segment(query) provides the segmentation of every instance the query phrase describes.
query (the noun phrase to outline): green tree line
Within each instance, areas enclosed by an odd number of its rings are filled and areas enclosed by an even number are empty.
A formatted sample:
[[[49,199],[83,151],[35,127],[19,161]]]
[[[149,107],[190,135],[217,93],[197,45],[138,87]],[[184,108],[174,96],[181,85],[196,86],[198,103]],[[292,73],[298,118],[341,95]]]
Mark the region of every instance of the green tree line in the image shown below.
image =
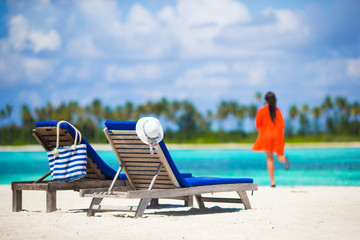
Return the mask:
[[[148,101],[143,104],[135,105],[131,102],[111,108],[102,104],[101,100],[95,98],[90,105],[82,107],[75,101],[54,106],[50,102],[45,106],[31,110],[26,104],[21,107],[21,118],[22,122],[20,126],[8,121],[13,113],[13,108],[9,104],[0,110],[1,123],[0,134],[0,145],[15,145],[36,143],[31,135],[31,131],[36,121],[59,120],[67,120],[76,126],[90,142],[102,142],[106,141],[102,130],[105,120],[109,119],[126,121],[130,120],[135,121],[144,116],[151,116],[159,118],[165,130],[166,142],[192,143],[241,142],[253,142],[257,135],[255,128],[245,131],[244,121],[254,122],[257,110],[263,103],[261,92],[255,94],[254,102],[248,105],[239,103],[235,101],[221,101],[214,111],[208,111],[204,114],[198,111],[192,103],[186,100],[182,101],[168,101],[165,97],[158,101]],[[288,141],[358,141],[360,133],[360,107],[358,102],[350,103],[343,97],[338,97],[334,99],[330,96],[326,96],[321,104],[311,108],[306,104],[301,106],[293,105],[288,109],[288,116],[284,116],[286,123],[286,129],[285,133]]]

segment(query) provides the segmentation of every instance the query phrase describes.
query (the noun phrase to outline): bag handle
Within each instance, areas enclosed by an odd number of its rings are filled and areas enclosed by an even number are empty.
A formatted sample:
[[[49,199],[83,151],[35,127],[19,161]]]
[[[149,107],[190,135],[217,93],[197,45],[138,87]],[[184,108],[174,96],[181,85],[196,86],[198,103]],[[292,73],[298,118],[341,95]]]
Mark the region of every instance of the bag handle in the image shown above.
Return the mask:
[[[81,143],[82,137],[82,136],[79,130],[73,126],[73,125],[66,121],[62,120],[57,123],[57,133],[56,148],[52,151],[53,155],[58,156],[59,152],[57,149],[59,148],[59,144],[60,126],[61,123],[66,123],[70,125],[75,131],[75,136],[74,143],[71,147],[71,149],[76,150],[76,145]]]

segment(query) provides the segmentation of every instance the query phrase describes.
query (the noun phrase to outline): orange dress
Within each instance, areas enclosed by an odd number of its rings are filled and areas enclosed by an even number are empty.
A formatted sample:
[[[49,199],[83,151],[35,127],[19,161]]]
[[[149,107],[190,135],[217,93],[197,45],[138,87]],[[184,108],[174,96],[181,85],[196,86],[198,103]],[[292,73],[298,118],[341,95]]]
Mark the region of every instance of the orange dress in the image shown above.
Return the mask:
[[[252,148],[253,151],[269,151],[275,153],[279,155],[284,155],[284,144],[285,146],[284,137],[284,133],[285,125],[282,113],[281,113],[280,109],[276,108],[276,118],[274,123],[271,119],[269,112],[268,105],[264,105],[263,107],[259,108],[256,115],[255,122],[255,126],[259,133],[258,137]]]

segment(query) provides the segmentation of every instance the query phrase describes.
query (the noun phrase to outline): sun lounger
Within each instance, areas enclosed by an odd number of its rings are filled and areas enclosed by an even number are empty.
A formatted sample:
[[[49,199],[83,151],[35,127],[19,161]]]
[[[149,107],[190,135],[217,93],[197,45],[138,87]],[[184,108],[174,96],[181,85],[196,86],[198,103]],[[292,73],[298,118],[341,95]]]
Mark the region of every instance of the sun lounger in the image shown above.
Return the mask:
[[[56,210],[56,190],[73,190],[78,191],[82,188],[105,187],[109,187],[116,174],[116,171],[105,163],[86,140],[83,137],[81,143],[85,143],[87,146],[87,173],[84,178],[71,182],[66,182],[44,181],[50,174],[50,171],[36,181],[20,181],[12,182],[13,202],[12,208],[13,212],[20,211],[22,210],[22,190],[41,190],[46,191],[46,212],[51,212]],[[38,142],[43,147],[45,151],[50,151],[56,147],[56,131],[57,121],[45,121],[36,123],[32,133],[34,137]],[[73,128],[68,123],[60,123],[60,146],[69,146],[73,144],[75,132]],[[120,174],[118,177],[117,186],[126,186],[127,179],[125,174]],[[44,161],[48,161],[44,152]]]
[[[43,181],[50,175],[50,171],[35,181],[15,181],[11,183],[13,197],[12,198],[12,212],[22,211],[22,190],[35,190],[46,191],[46,212],[51,212],[56,210],[56,191],[61,190],[71,190],[78,191],[83,188],[109,188],[117,172],[101,159],[101,158],[88,142],[82,137],[81,143],[85,143],[87,146],[87,175],[82,179],[70,182]],[[33,129],[32,134],[45,151],[50,151],[56,147],[56,131],[57,121],[43,121],[35,123],[35,129]],[[60,147],[72,145],[74,141],[75,131],[68,123],[60,123]],[[115,178],[119,181],[113,184],[118,187],[130,187],[126,175],[122,173]],[[191,173],[182,173],[183,176],[191,176]],[[44,154],[44,161],[47,161],[46,154]],[[192,203],[187,202],[184,204],[191,205]]]
[[[185,177],[180,174],[165,145],[164,141],[160,142],[159,151],[155,154],[151,155],[149,152],[149,146],[140,141],[135,131],[136,122],[106,121],[104,132],[116,155],[120,163],[120,171],[123,170],[127,177],[132,188],[131,190],[122,188],[96,189],[81,189],[79,194],[83,197],[91,197],[93,198],[88,211],[88,216],[93,216],[96,211],[112,211],[116,210],[125,211],[135,211],[135,217],[141,217],[152,199],[194,196],[200,208],[205,207],[204,202],[223,202],[240,203],[244,204],[246,210],[251,208],[251,206],[246,191],[252,191],[257,190],[257,184],[253,184],[253,179],[247,178],[226,178],[204,177]],[[140,199],[138,207],[107,207],[100,204],[104,198]],[[240,198],[235,199],[202,197],[201,195],[206,193],[229,192],[231,191],[237,192]]]

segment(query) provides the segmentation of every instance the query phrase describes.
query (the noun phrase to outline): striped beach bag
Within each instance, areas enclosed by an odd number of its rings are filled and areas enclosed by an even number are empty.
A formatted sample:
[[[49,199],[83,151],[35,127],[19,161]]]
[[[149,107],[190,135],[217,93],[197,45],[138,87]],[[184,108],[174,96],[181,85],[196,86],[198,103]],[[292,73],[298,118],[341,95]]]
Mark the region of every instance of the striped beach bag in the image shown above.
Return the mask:
[[[52,179],[55,181],[59,181],[66,182],[73,181],[81,178],[86,175],[87,157],[87,153],[86,144],[81,144],[82,137],[80,132],[71,124],[65,121],[59,121],[57,124],[57,137],[56,148],[52,150],[47,152]],[[66,123],[73,127],[75,131],[75,136],[74,145],[70,146],[59,147],[59,132],[61,123]]]

